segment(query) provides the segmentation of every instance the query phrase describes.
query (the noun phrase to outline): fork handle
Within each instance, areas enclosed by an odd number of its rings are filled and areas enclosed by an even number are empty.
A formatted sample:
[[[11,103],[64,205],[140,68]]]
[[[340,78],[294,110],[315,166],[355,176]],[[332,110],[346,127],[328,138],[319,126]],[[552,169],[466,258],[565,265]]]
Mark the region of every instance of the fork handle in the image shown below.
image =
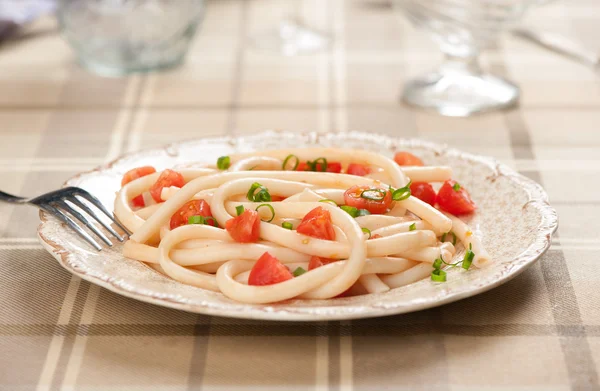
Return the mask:
[[[23,197],[20,197],[9,194],[2,191],[0,191],[0,201],[5,202],[11,203],[22,204],[27,203],[28,199]]]

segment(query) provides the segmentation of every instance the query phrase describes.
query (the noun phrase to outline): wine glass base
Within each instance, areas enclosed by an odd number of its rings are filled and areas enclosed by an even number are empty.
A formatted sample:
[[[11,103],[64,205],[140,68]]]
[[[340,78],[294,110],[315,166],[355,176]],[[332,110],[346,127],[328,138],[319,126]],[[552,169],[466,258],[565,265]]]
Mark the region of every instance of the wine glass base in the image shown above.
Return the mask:
[[[249,44],[256,49],[264,51],[275,52],[285,56],[291,56],[307,54],[325,50],[330,46],[330,39],[325,35],[311,29],[293,20],[285,20],[280,23],[278,27],[253,37]]]
[[[409,104],[417,107],[434,110],[445,116],[458,117],[465,117],[479,113],[508,108],[516,105],[519,99],[520,91],[517,86],[502,78],[487,74],[475,74],[463,72],[445,72],[437,71],[411,81],[405,85],[403,93],[403,100]]]

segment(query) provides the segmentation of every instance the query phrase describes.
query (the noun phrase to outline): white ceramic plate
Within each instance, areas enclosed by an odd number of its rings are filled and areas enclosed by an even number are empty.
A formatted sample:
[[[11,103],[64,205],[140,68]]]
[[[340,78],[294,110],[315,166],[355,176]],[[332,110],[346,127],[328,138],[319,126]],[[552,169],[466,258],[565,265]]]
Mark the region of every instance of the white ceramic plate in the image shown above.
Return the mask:
[[[533,264],[548,248],[557,225],[557,212],[548,204],[546,194],[539,185],[491,159],[472,155],[442,146],[415,140],[404,140],[364,133],[334,133],[326,134],[306,133],[266,132],[251,136],[234,138],[210,138],[174,144],[162,149],[149,150],[127,155],[106,166],[76,176],[67,181],[65,185],[82,187],[94,194],[111,210],[123,173],[134,166],[151,165],[161,169],[192,162],[214,162],[220,156],[234,153],[279,148],[320,146],[365,149],[392,156],[395,150],[409,150],[421,157],[429,165],[448,165],[454,168],[454,178],[467,188],[478,205],[478,211],[467,220],[476,234],[482,235],[484,244],[494,261],[489,267],[466,272],[459,268],[449,270],[446,283],[434,283],[428,279],[384,293],[327,300],[292,300],[272,305],[249,305],[232,301],[221,294],[182,284],[160,274],[139,262],[121,256],[121,245],[99,252],[93,250],[75,234],[52,217],[42,213],[38,233],[44,247],[69,271],[82,278],[125,296],[160,305],[203,314],[242,318],[278,320],[334,320],[381,316],[409,312],[437,306],[481,293],[508,281]],[[455,260],[464,253],[458,251]]]

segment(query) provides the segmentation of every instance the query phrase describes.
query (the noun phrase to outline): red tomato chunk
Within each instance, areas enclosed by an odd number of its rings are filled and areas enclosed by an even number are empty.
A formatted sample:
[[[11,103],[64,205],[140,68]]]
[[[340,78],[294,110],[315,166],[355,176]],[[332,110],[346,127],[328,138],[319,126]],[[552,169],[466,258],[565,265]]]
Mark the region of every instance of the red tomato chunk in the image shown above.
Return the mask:
[[[161,194],[163,188],[173,186],[181,188],[185,185],[184,179],[181,173],[168,169],[164,170],[157,180],[150,189],[150,193],[156,202],[162,202]]]
[[[281,263],[278,259],[267,252],[265,252],[257,261],[251,270],[248,280],[248,285],[257,286],[271,285],[292,279],[293,275],[286,266]]]
[[[183,205],[171,218],[170,223],[170,229],[172,230],[176,228],[188,224],[189,217],[195,216],[212,217],[211,213],[210,206],[205,200],[192,200]],[[216,225],[214,220],[209,220],[207,223],[210,225],[214,226]]]
[[[449,180],[444,183],[438,192],[436,201],[441,209],[449,213],[456,215],[460,215],[472,213],[477,208],[475,203],[472,200],[467,190],[455,181],[453,180]]]
[[[356,185],[345,191],[344,196],[345,204],[360,209],[366,209],[372,214],[383,214],[387,212],[392,202],[392,195],[390,191],[385,189],[366,185],[362,185],[360,186]]]
[[[347,169],[347,174],[359,176],[364,176],[369,174],[371,170],[367,167],[363,165],[355,163],[350,163]]]
[[[225,228],[230,235],[236,242],[247,243],[257,242],[260,237],[260,217],[257,211],[251,210],[245,210],[242,214],[231,219],[226,222],[226,226]]]
[[[322,207],[317,207],[309,212],[302,220],[299,224],[296,229],[297,232],[305,235],[321,239],[330,240],[335,240],[335,233],[331,218],[330,212]]]
[[[399,165],[402,166],[424,166],[424,164],[422,160],[413,154],[408,152],[402,151],[401,152],[397,152],[394,157],[395,162]]]
[[[411,184],[410,188],[411,192],[411,195],[433,206],[435,205],[436,199],[436,195],[435,191],[432,186],[428,183],[422,182],[416,182]]]

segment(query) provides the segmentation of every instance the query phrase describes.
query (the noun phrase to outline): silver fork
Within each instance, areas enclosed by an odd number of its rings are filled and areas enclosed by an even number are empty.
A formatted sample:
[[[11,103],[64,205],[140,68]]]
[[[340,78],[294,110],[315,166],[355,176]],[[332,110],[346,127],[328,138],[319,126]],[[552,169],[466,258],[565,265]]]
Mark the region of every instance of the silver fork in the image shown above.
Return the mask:
[[[106,235],[102,232],[85,216],[69,204],[70,203],[76,206],[99,223],[119,241],[123,242],[124,238],[119,234],[109,225],[91,208],[79,199],[80,197],[90,203],[104,214],[128,236],[132,233],[118,221],[114,217],[102,204],[97,198],[81,188],[75,187],[68,187],[50,192],[34,198],[19,197],[0,191],[0,201],[17,204],[31,204],[53,215],[71,228],[98,251],[102,251],[102,246],[87,232],[73,220],[73,218],[82,223],[105,243],[111,247],[113,244]]]

